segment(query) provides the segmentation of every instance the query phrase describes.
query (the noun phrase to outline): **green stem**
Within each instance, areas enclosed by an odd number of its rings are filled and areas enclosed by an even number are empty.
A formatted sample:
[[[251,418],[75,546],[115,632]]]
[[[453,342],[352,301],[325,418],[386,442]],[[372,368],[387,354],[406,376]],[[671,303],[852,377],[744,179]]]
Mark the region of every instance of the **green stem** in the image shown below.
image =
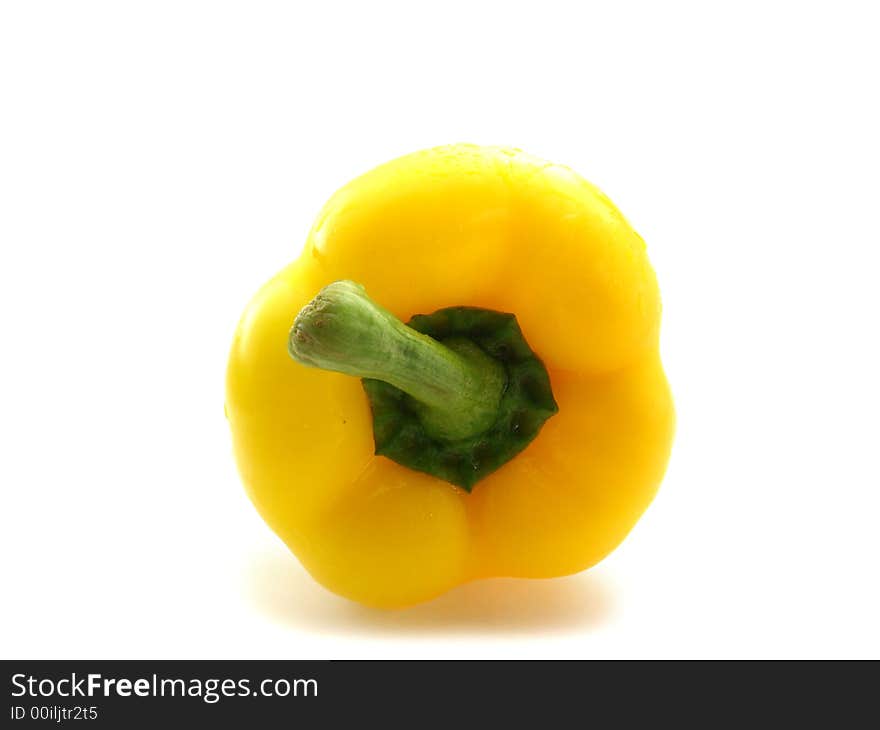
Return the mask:
[[[304,365],[386,382],[405,392],[415,400],[418,414],[426,430],[436,437],[451,441],[471,437],[491,427],[496,419],[507,379],[504,368],[477,346],[465,339],[448,340],[444,344],[405,325],[392,314],[371,300],[361,285],[351,281],[337,281],[325,287],[297,316],[289,335],[288,350],[293,359]]]

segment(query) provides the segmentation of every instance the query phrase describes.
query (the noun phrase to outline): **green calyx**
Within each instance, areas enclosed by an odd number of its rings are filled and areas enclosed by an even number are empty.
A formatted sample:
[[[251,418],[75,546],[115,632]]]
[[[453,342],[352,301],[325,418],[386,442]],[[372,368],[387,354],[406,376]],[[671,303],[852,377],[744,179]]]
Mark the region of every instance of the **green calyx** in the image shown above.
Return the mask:
[[[558,411],[546,369],[525,341],[514,315],[470,307],[450,307],[428,315],[416,315],[405,325],[370,299],[361,285],[343,280],[326,286],[298,315],[289,336],[288,352],[299,363],[361,377],[372,410],[375,452],[415,470],[425,472],[470,491],[476,483],[514,457],[535,438],[546,420]]]

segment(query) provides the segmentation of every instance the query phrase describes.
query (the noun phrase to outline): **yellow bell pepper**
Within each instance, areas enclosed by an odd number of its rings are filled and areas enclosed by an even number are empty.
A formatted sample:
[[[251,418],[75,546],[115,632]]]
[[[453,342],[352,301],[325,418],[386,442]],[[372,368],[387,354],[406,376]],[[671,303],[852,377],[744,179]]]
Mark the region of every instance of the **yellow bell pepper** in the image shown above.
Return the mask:
[[[456,145],[419,152],[387,163],[346,185],[331,198],[313,226],[301,255],[266,284],[247,307],[235,335],[228,366],[226,404],[236,458],[247,492],[260,514],[320,584],[353,600],[378,607],[401,607],[430,599],[465,581],[491,576],[550,577],[574,573],[596,564],[621,542],[654,497],[666,467],[674,431],[674,409],[657,350],[662,305],[643,241],[605,195],[570,170],[511,149]],[[466,320],[463,330],[445,330],[455,318]],[[444,310],[436,317],[399,321]],[[509,340],[492,339],[504,327]],[[505,360],[512,348],[520,359]]]

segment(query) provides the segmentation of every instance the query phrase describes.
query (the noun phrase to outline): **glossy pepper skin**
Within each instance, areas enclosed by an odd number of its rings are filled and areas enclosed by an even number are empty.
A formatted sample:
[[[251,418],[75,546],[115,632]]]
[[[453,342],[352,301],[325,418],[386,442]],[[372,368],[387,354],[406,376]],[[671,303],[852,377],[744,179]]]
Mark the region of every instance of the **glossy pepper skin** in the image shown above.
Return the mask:
[[[237,462],[248,494],[263,518],[291,549],[314,578],[334,592],[373,607],[402,607],[430,599],[465,581],[489,576],[552,577],[578,572],[597,563],[621,542],[654,497],[666,467],[674,431],[674,405],[657,351],[661,308],[657,283],[642,240],[606,196],[570,170],[511,149],[456,145],[422,151],[387,163],[346,185],[331,198],[315,222],[300,257],[270,280],[248,305],[235,334],[228,365],[226,406]],[[370,407],[358,378],[303,366],[289,358],[285,347],[294,316],[326,285],[339,279],[360,282],[377,302],[401,319],[462,304],[515,314],[525,336],[548,370],[558,410],[525,450],[467,491],[374,454]]]

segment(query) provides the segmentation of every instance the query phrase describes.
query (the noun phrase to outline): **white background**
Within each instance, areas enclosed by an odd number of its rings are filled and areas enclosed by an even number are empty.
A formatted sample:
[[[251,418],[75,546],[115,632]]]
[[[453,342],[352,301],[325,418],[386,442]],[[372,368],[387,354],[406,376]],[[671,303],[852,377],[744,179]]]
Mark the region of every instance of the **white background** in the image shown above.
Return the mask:
[[[880,657],[878,303],[880,168],[877,23],[868,2],[650,3],[381,3],[5,2],[0,10],[0,416],[2,463],[0,655],[7,658],[680,657]],[[594,571],[543,583],[499,580],[470,585],[417,609],[387,614],[352,605],[315,585],[253,511],[238,481],[223,413],[225,357],[238,316],[256,287],[295,256],[323,200],[348,179],[395,155],[454,141],[513,145],[573,167],[608,192],[647,241],[664,296],[663,354],[680,420],[673,457],[659,497],[622,547]]]

